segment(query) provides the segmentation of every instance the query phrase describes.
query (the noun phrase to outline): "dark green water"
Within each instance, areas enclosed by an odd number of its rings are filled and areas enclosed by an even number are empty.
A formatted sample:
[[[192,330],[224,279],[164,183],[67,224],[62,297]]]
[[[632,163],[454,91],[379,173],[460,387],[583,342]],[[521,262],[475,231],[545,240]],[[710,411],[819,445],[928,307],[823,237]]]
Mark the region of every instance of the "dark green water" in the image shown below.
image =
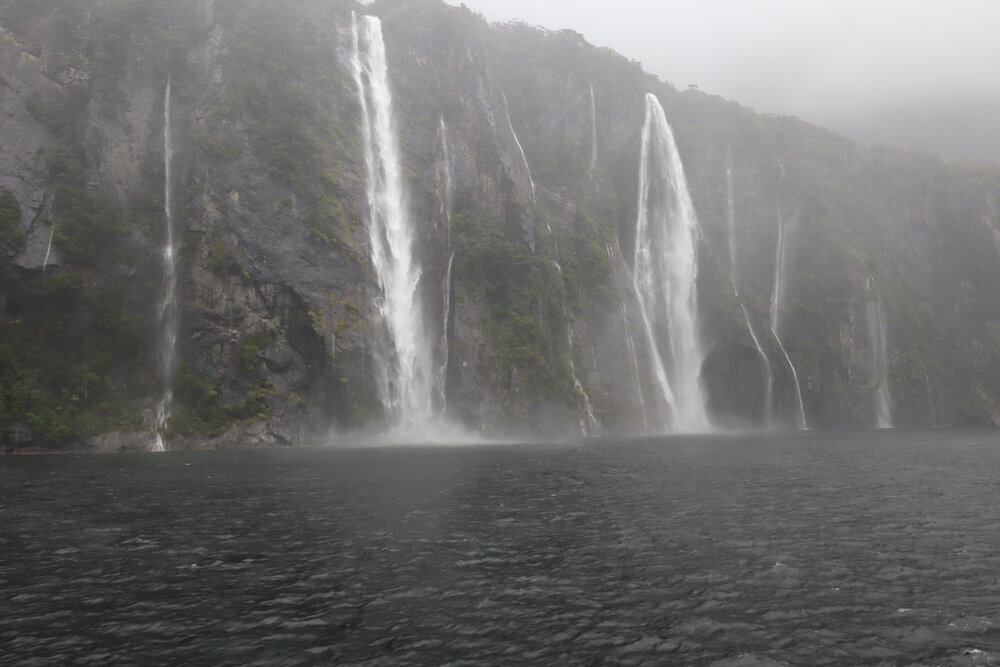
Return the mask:
[[[543,446],[289,450],[89,457],[0,457],[0,663],[21,665],[114,664],[381,664],[948,665],[1000,664],[1000,433],[984,431],[897,431],[870,433],[699,437]]]

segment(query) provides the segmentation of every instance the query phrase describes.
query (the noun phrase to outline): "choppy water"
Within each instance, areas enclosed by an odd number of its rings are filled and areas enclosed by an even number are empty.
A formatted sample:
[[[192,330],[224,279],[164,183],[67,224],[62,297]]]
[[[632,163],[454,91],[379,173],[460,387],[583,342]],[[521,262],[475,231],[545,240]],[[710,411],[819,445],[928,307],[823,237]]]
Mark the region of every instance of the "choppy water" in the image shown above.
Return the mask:
[[[1000,435],[988,432],[895,432],[706,437],[571,445],[353,450],[296,450],[89,457],[6,457],[0,464],[0,663],[24,665],[105,664],[368,664],[963,665],[1000,663]]]

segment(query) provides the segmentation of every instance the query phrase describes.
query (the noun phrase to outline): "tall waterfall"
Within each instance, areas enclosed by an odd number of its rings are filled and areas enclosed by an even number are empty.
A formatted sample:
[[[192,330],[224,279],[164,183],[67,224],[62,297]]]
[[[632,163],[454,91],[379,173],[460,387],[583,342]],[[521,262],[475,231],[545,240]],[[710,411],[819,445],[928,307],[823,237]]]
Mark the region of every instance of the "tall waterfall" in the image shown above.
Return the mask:
[[[452,275],[455,253],[451,251],[448,261],[444,281],[442,287],[442,315],[440,344],[441,348],[441,360],[435,380],[440,406],[441,415],[447,412],[447,369],[449,361],[449,348],[448,327],[450,316],[450,311],[452,284]],[[451,248],[451,234],[450,221],[452,198],[452,173],[450,149],[448,143],[447,126],[442,116],[439,125],[443,165],[444,195],[442,205],[444,221],[448,229],[448,244]]]
[[[518,150],[526,172],[530,187],[533,202],[536,195],[536,189],[526,157],[522,146],[513,127],[505,94],[503,91],[502,96],[507,124],[508,129]]]
[[[872,285],[872,278],[865,278],[866,315],[869,340],[869,351],[872,376],[875,384],[874,405],[876,420],[876,426],[881,429],[893,427],[888,375],[888,364],[885,317],[881,301],[874,292]]]
[[[165,88],[163,117],[164,125],[163,145],[164,153],[164,199],[165,233],[163,256],[164,271],[161,301],[159,307],[159,321],[161,329],[159,352],[161,367],[161,396],[156,408],[153,427],[155,432],[154,451],[164,451],[166,447],[162,433],[168,424],[171,416],[173,397],[173,378],[176,368],[176,347],[179,325],[179,305],[177,299],[177,252],[172,179],[173,167],[172,112],[171,83],[169,78]]]
[[[590,167],[589,169],[591,178],[593,178],[596,167],[598,155],[597,136],[597,132],[596,105],[593,84],[589,89],[591,125],[591,150]]]
[[[804,405],[797,371],[780,337],[781,311],[784,295],[785,282],[786,238],[785,221],[779,211],[778,222],[778,238],[776,246],[775,273],[770,310],[770,326],[771,332],[789,368],[793,378],[797,402],[797,411],[796,420],[797,428],[803,430],[807,428],[807,424],[804,411]],[[773,383],[768,392],[772,403],[768,413],[773,415]]]
[[[712,428],[706,410],[707,401],[701,380],[701,370],[704,357],[700,339],[696,282],[697,276],[697,244],[700,232],[677,147],[662,107],[655,96],[647,93],[645,119],[642,131],[638,207],[632,281],[652,358],[655,376],[664,400],[670,405],[673,430],[687,432],[705,431]]]
[[[765,423],[770,429],[772,425],[773,377],[771,366],[768,358],[753,327],[749,313],[741,298],[739,288],[739,276],[736,253],[735,232],[735,215],[732,156],[728,150],[726,167],[728,216],[727,214],[728,239],[731,273],[731,278],[734,294],[743,314],[747,329],[761,360],[766,380],[765,407]]]
[[[367,181],[368,231],[371,259],[379,289],[374,305],[376,318],[382,334],[378,352],[374,356],[378,393],[391,427],[410,435],[423,433],[433,417],[433,391],[434,379],[432,347],[428,340],[418,289],[421,273],[415,250],[415,229],[406,207],[400,155],[393,113],[386,55],[379,18],[352,13],[353,50],[351,62],[360,104]]]

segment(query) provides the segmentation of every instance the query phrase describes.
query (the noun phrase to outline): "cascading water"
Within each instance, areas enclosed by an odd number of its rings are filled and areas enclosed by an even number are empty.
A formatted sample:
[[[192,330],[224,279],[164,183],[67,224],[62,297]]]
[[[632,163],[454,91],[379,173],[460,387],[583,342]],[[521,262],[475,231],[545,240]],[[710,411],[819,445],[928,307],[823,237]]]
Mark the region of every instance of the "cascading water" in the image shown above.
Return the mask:
[[[641,382],[636,344],[633,335],[625,303],[621,305],[622,322],[625,333],[626,351],[628,352],[631,363],[631,373],[633,385],[633,393],[639,406],[642,419],[644,432],[650,431],[650,423]]]
[[[590,175],[592,179],[596,168],[598,154],[597,137],[597,132],[596,105],[593,85],[591,85],[589,91],[591,119],[591,144]]]
[[[603,433],[603,427],[593,412],[591,400],[577,374],[574,358],[575,342],[572,326],[570,322],[565,296],[565,285],[562,268],[554,259],[552,263],[562,284],[563,296],[563,314],[567,329],[567,345],[571,375],[575,390],[580,400],[582,411],[580,422],[580,430],[582,435],[591,436]]]
[[[635,297],[634,283],[619,243],[615,240],[613,250],[610,244],[606,246],[609,261],[614,263],[620,284],[627,284],[632,288],[620,301],[620,311],[624,334],[623,341],[629,367],[633,398],[638,406],[642,422],[642,433],[651,433],[654,429],[667,430],[669,423],[665,416],[670,407],[661,400],[653,402],[663,407],[663,413],[658,413],[659,423],[654,426],[651,422],[643,382],[633,323],[635,319],[630,317],[629,304],[633,302]],[[633,297],[630,301],[628,293]]]
[[[526,172],[530,187],[532,199],[534,202],[536,194],[536,189],[526,157],[525,153],[516,133],[513,128],[506,97],[503,91],[502,96],[508,129],[518,150]]]
[[[54,223],[50,223],[50,236],[47,245],[46,253],[45,254],[42,265],[42,273],[44,274],[46,266],[48,266],[51,253],[54,236]]]
[[[442,358],[435,381],[440,404],[440,411],[443,416],[447,411],[447,369],[449,361],[449,350],[448,327],[450,316],[450,308],[452,285],[452,275],[455,253],[451,252],[449,256],[444,281],[442,287],[442,309],[441,338],[440,342],[442,353]],[[442,149],[444,190],[443,205],[443,217],[448,230],[448,244],[451,248],[451,233],[450,222],[452,195],[452,184],[451,159],[447,133],[447,127],[442,117],[440,123],[440,129]]]
[[[799,380],[796,369],[780,337],[781,309],[784,293],[786,246],[785,242],[786,236],[784,219],[779,212],[778,221],[778,238],[776,248],[775,274],[770,311],[770,329],[777,345],[783,356],[792,375],[796,394],[797,404],[796,425],[801,430],[807,429],[807,425]],[[773,381],[768,393],[772,403],[769,407],[769,414],[773,414]]]
[[[448,336],[448,326],[450,318],[450,309],[453,268],[455,255],[453,251],[449,256],[445,278],[442,288],[443,298],[441,342],[442,350],[442,358],[435,381],[440,403],[440,412],[443,416],[447,411],[447,370],[449,361],[450,351]]]
[[[700,339],[697,296],[697,244],[700,232],[677,147],[662,107],[655,95],[647,94],[645,119],[642,131],[639,196],[632,281],[653,361],[655,375],[664,401],[670,405],[673,430],[687,432],[707,431],[712,427],[706,411],[706,398],[701,380],[701,370],[704,357]]]
[[[449,238],[450,236],[450,218],[453,192],[451,154],[448,139],[448,132],[446,124],[442,116],[439,122],[439,130],[441,138],[441,145],[443,164],[443,179],[445,188],[443,204],[443,210],[445,222],[449,227]]]
[[[386,55],[379,18],[352,13],[353,48],[351,61],[360,105],[367,181],[368,229],[371,259],[379,289],[374,305],[377,320],[383,335],[379,352],[375,357],[377,390],[391,428],[411,436],[425,432],[433,417],[433,393],[434,377],[431,346],[428,341],[418,289],[421,273],[415,251],[414,226],[406,209],[399,149],[393,116]]]
[[[747,329],[761,360],[766,380],[766,389],[764,406],[765,412],[765,422],[768,428],[772,426],[773,378],[771,366],[767,356],[753,327],[749,313],[741,298],[739,288],[740,283],[736,255],[735,230],[735,215],[732,160],[731,153],[727,150],[726,176],[727,174],[728,232],[729,250],[731,270],[731,278],[734,294],[743,314]]]
[[[172,175],[173,169],[172,110],[171,83],[169,79],[165,88],[163,117],[164,123],[164,197],[165,237],[163,253],[164,272],[162,294],[159,310],[161,333],[159,354],[161,365],[161,396],[155,411],[154,422],[155,440],[152,447],[153,451],[164,451],[166,447],[163,434],[171,416],[173,397],[173,378],[176,367],[176,347],[179,325],[179,306],[177,300],[177,251],[174,215]]]
[[[866,315],[869,338],[869,351],[872,377],[875,384],[874,401],[874,408],[876,420],[876,426],[881,429],[893,427],[888,376],[888,364],[885,315],[880,300],[875,294],[872,285],[872,277],[865,278]]]

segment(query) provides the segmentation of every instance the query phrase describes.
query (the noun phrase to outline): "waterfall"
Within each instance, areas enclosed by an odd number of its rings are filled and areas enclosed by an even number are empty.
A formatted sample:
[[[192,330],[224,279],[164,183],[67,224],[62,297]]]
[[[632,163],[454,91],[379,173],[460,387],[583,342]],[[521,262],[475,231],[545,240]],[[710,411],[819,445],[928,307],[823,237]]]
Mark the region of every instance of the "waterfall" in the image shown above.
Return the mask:
[[[452,172],[450,149],[448,140],[447,126],[442,116],[439,122],[439,129],[441,137],[441,146],[444,171],[444,181],[445,189],[443,205],[445,223],[449,226],[449,243],[450,241],[450,218],[453,195]]]
[[[375,315],[382,334],[381,347],[375,357],[377,391],[391,427],[411,435],[425,431],[433,416],[433,390],[434,378],[431,346],[428,341],[418,289],[421,275],[415,248],[415,230],[405,205],[401,161],[392,107],[386,55],[379,18],[359,15],[352,12],[352,32],[353,46],[351,62],[360,104],[366,172],[367,222],[371,259],[378,285],[378,295],[374,302]]]
[[[438,369],[436,384],[441,407],[440,411],[443,416],[447,411],[447,370],[449,361],[450,351],[448,336],[448,325],[450,317],[450,306],[452,283],[452,276],[455,254],[453,251],[449,256],[443,288],[443,298],[441,342],[442,350],[442,361]]]
[[[621,308],[623,327],[625,334],[626,349],[629,354],[631,363],[631,372],[633,384],[633,392],[639,406],[642,419],[644,432],[650,431],[650,424],[640,377],[639,366],[636,346],[628,316],[627,310],[623,302]]]
[[[164,451],[166,447],[163,434],[171,416],[173,397],[173,378],[176,367],[176,347],[179,325],[179,306],[177,300],[178,279],[177,274],[177,251],[174,212],[172,175],[173,169],[173,150],[171,108],[171,82],[169,78],[165,88],[163,117],[164,123],[164,198],[165,238],[163,252],[163,283],[159,314],[161,332],[159,353],[161,365],[161,397],[156,408],[154,420],[155,441],[152,447],[154,451]]]
[[[674,138],[662,107],[655,96],[647,93],[645,119],[642,131],[638,208],[632,281],[653,361],[654,371],[664,401],[671,406],[673,430],[688,432],[707,431],[711,426],[706,410],[706,398],[701,380],[701,369],[704,357],[700,339],[696,282],[699,226]]]
[[[893,427],[888,376],[888,364],[885,315],[880,300],[874,293],[872,286],[872,277],[865,278],[866,314],[869,339],[870,361],[872,377],[875,384],[874,405],[876,420],[876,426],[881,429]]]
[[[505,92],[502,92],[502,96],[507,124],[508,129],[517,147],[530,185],[532,200],[535,201],[536,189],[526,157],[522,146],[513,128],[511,120]]]
[[[44,275],[45,269],[48,265],[51,253],[54,235],[54,223],[50,223],[50,236],[47,245],[46,253],[45,254],[42,265],[42,272]]]
[[[785,231],[785,222],[779,211],[778,220],[778,238],[776,246],[775,273],[770,310],[770,330],[792,374],[797,401],[797,428],[803,430],[807,428],[807,424],[804,411],[804,405],[797,371],[780,337],[781,309],[784,296],[784,265],[786,256]],[[768,395],[773,403],[773,380],[772,385],[768,389]],[[768,408],[769,414],[773,414],[773,405]]]
[[[450,353],[448,330],[452,284],[452,275],[455,253],[451,251],[448,261],[444,281],[442,287],[442,323],[440,343],[442,352],[442,358],[435,381],[440,404],[440,412],[443,416],[447,411],[447,370]],[[448,231],[448,246],[451,247],[451,236],[450,219],[452,199],[452,186],[451,159],[447,133],[447,127],[442,116],[440,120],[441,147],[443,163],[444,181],[443,215]]]
[[[603,427],[593,412],[591,400],[577,374],[575,363],[573,356],[575,348],[573,331],[566,304],[565,285],[562,268],[556,260],[550,260],[562,284],[563,304],[563,314],[567,329],[567,345],[571,375],[575,390],[581,402],[582,413],[580,421],[580,430],[582,435],[591,436],[603,433]]]
[[[740,282],[736,256],[735,229],[735,216],[732,157],[731,152],[727,150],[727,162],[726,166],[728,214],[727,219],[729,252],[731,271],[731,280],[734,294],[743,314],[747,329],[761,360],[766,379],[766,385],[764,406],[765,412],[765,423],[769,429],[772,424],[772,416],[771,411],[773,400],[773,375],[769,360],[753,327],[749,313],[740,296],[739,286]]]
[[[590,175],[593,179],[596,167],[598,154],[597,135],[596,103],[593,85],[591,85],[589,90],[591,121],[591,146]]]
[[[575,390],[581,401],[583,410],[580,422],[581,434],[587,436],[600,435],[603,431],[603,427],[593,412],[591,400],[577,374],[573,354],[575,347],[572,327],[568,319],[568,315],[564,304],[564,314],[567,324],[567,341],[571,374]]]

